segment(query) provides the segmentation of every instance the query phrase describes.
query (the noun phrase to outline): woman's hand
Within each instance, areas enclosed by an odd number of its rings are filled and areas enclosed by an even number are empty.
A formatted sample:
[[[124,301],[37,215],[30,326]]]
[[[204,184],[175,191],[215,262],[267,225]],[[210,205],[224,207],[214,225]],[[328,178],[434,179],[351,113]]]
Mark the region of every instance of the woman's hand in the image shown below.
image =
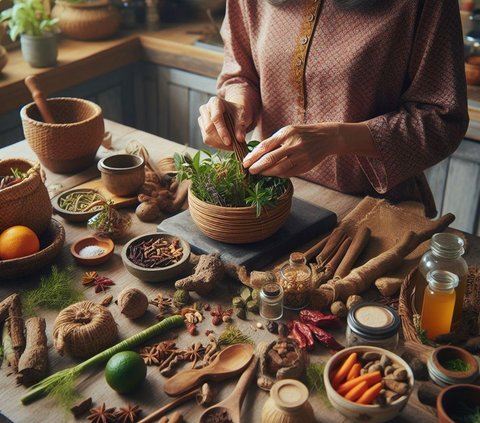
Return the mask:
[[[200,114],[198,121],[201,131],[204,143],[212,147],[222,149],[232,149],[232,140],[230,136],[223,116],[225,112],[229,112],[235,123],[235,133],[236,137],[239,142],[245,142],[246,128],[251,124],[251,116],[243,105],[227,101],[217,96],[209,99],[208,103],[203,105],[199,108]]]
[[[244,167],[248,168],[251,174],[261,174],[267,176],[291,177],[309,171],[328,155],[339,152],[339,123],[324,123],[311,125],[290,125],[282,128],[269,138],[260,143],[252,152],[247,155],[243,162]]]

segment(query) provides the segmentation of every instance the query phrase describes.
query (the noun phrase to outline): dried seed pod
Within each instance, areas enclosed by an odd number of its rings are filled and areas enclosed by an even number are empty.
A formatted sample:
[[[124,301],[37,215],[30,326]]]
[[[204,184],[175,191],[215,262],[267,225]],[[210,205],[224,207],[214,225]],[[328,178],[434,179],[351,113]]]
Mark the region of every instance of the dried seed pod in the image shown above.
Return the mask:
[[[187,305],[191,304],[192,300],[188,290],[181,289],[177,289],[174,293],[173,298],[173,302],[176,307],[181,308],[185,307]]]
[[[136,288],[126,288],[120,293],[118,298],[117,303],[120,308],[121,313],[125,315],[128,319],[136,319],[142,316],[146,311],[148,307],[148,298],[143,292]]]

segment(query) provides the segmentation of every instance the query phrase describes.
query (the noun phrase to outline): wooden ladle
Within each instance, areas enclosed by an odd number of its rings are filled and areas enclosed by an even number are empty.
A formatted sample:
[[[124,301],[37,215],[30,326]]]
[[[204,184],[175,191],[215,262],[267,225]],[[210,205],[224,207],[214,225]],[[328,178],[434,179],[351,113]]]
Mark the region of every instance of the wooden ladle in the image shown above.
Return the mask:
[[[220,381],[239,373],[248,365],[252,358],[253,354],[253,346],[249,344],[236,344],[228,347],[221,351],[213,361],[206,367],[199,369],[193,369],[181,371],[166,381],[164,385],[164,390],[167,395],[174,396],[179,396],[199,385],[206,380]]]
[[[207,423],[209,416],[219,414],[229,418],[231,420],[225,419],[227,421],[231,421],[234,423],[240,423],[241,407],[247,391],[247,389],[254,375],[255,375],[258,362],[258,358],[255,356],[251,361],[247,368],[239,379],[237,385],[227,398],[217,404],[210,407],[201,414],[200,419],[200,423]]]
[[[39,86],[37,78],[34,76],[27,76],[25,79],[25,84],[31,93],[34,101],[45,123],[56,123],[52,115],[45,97],[42,91]]]

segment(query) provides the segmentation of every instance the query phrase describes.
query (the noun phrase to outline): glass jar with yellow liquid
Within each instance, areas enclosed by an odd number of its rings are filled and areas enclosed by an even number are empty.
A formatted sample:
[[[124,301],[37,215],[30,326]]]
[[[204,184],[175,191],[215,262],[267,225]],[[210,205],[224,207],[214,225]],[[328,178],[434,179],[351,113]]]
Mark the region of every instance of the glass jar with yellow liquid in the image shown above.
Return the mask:
[[[450,332],[454,310],[456,297],[455,289],[458,285],[459,280],[458,276],[451,272],[442,270],[432,270],[427,275],[427,286],[424,293],[421,317],[421,328],[426,331],[427,337],[432,340],[439,335]]]
[[[421,259],[415,277],[415,309],[419,315],[422,311],[423,297],[427,283],[426,277],[428,273],[433,270],[445,270],[453,273],[458,276],[459,280],[458,286],[456,289],[456,301],[454,310],[453,323],[459,322],[461,318],[468,271],[468,267],[466,262],[462,256],[464,253],[464,240],[455,234],[447,233],[438,233],[433,235],[431,242],[431,249],[424,254]]]

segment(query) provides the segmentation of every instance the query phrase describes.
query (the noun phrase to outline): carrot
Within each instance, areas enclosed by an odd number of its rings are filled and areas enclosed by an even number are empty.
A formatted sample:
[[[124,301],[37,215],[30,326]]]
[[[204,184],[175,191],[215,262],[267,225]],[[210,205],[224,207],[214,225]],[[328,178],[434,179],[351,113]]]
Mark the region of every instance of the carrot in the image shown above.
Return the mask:
[[[336,389],[346,378],[353,365],[357,362],[357,352],[352,352],[345,360],[338,370],[336,374],[335,373],[331,379],[332,386]]]
[[[377,397],[381,390],[383,386],[382,382],[379,382],[367,389],[356,401],[359,404],[372,404],[373,402]]]
[[[369,387],[381,381],[382,376],[379,370],[374,372],[365,374],[357,377],[346,382],[339,386],[336,390],[340,395],[345,395],[348,391],[361,382],[366,381]]]
[[[360,371],[362,367],[361,363],[355,363],[352,367],[347,376],[346,380],[348,381],[357,377],[360,376]]]
[[[365,392],[369,389],[368,385],[366,381],[363,381],[353,387],[344,397],[346,399],[353,402],[357,400],[361,397],[362,397]]]

